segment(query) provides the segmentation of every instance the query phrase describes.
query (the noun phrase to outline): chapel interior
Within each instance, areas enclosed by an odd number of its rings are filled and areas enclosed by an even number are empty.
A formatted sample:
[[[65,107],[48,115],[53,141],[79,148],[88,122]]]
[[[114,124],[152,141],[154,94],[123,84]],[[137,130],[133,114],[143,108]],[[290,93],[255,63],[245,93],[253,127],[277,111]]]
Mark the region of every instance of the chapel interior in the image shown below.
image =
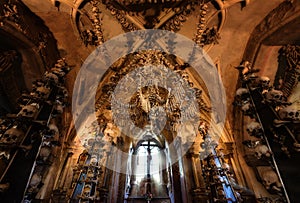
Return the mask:
[[[219,202],[226,203],[300,203],[300,82],[300,0],[294,0],[74,0],[0,0],[0,203],[30,202],[61,203],[209,203]]]

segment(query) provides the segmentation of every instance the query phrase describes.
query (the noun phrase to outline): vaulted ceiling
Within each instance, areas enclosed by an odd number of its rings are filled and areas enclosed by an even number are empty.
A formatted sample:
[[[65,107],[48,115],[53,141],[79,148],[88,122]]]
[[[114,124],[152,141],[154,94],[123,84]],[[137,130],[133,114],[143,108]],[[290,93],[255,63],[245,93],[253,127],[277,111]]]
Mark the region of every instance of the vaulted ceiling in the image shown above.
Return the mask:
[[[139,1],[133,1],[129,4],[119,1],[74,1],[64,0],[59,3],[55,1],[24,0],[23,2],[37,15],[42,18],[56,39],[60,55],[67,58],[68,63],[75,66],[68,76],[68,89],[72,92],[73,85],[77,74],[81,66],[89,54],[100,44],[120,34],[130,31],[149,28],[169,30],[183,35],[194,41],[205,50],[214,62],[221,77],[226,92],[228,115],[231,114],[238,73],[235,68],[242,60],[248,60],[258,66],[263,74],[270,76],[273,81],[276,70],[268,68],[271,66],[277,68],[276,54],[280,45],[299,42],[298,35],[295,28],[299,25],[299,10],[298,1],[275,0],[262,3],[260,0],[247,1],[236,0],[220,1],[167,1],[163,3],[154,1],[150,3]],[[85,34],[89,30],[94,34],[94,42],[89,42]],[[257,56],[259,52],[271,55],[267,61]],[[231,121],[231,116],[229,116],[227,121]],[[284,13],[279,10],[284,10]]]

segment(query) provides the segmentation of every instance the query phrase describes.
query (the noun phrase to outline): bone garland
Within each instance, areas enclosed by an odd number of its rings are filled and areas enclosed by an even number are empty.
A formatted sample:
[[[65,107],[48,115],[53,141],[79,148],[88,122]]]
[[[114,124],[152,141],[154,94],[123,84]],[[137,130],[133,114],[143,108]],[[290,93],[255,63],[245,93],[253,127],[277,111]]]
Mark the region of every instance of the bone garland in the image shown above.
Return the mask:
[[[202,4],[204,5],[201,5],[200,14],[199,23],[198,21],[197,28],[197,32],[195,38],[193,40],[200,46],[204,46],[203,39],[202,41],[202,36],[205,30],[206,24],[206,17],[205,19],[208,10],[208,6],[206,4]]]
[[[70,69],[67,65],[64,58],[58,60],[53,68],[51,68],[49,72],[45,73],[44,78],[38,81],[33,84],[34,90],[33,89],[34,95],[39,93],[39,90],[43,90],[42,93],[46,93],[41,95],[38,99],[33,96],[28,100],[32,103],[25,105],[17,116],[23,119],[28,117],[29,110],[27,106],[34,107],[34,103],[30,100],[36,100],[37,102],[36,107],[40,109],[39,105],[43,105],[45,103],[52,106],[53,110],[49,116],[48,124],[44,129],[34,133],[31,137],[32,142],[37,139],[41,139],[40,149],[39,149],[33,170],[33,175],[29,179],[29,181],[25,190],[25,195],[23,201],[30,201],[36,197],[32,194],[37,194],[38,192],[42,192],[45,188],[41,186],[41,182],[43,178],[49,177],[48,174],[49,165],[51,165],[53,160],[54,147],[61,146],[60,141],[62,137],[59,127],[57,126],[59,121],[59,116],[63,113],[67,100],[68,94],[66,89],[63,85],[64,81],[64,77]],[[53,91],[58,94],[54,96],[54,100],[48,100],[49,93]],[[57,80],[54,81],[50,78],[46,76],[51,73],[53,77],[55,75]],[[23,146],[22,149],[25,150],[31,150],[29,146]],[[33,118],[37,117],[34,114]],[[38,137],[40,138],[33,138]]]
[[[114,7],[111,3],[107,3],[106,6],[109,11],[110,9],[111,15],[112,15],[117,19],[122,26],[124,30],[124,31],[129,32],[131,32],[137,30],[137,27],[132,23],[128,21],[126,17],[124,12],[117,10],[119,9],[114,8]]]
[[[162,28],[162,29],[171,31],[175,32],[179,31],[183,24],[187,19],[188,16],[191,15],[192,12],[190,8],[191,8],[190,2],[189,4],[183,7],[181,12],[175,14],[173,18],[167,21],[163,27]]]
[[[290,95],[295,87],[296,87],[298,83],[298,79],[300,75],[300,65],[299,67],[300,59],[300,46],[296,46],[288,45],[283,47],[282,48],[280,54],[280,55],[284,56],[287,62],[287,67],[283,67],[285,68],[285,72],[282,78],[281,85],[280,83],[280,88],[286,97],[290,96]]]
[[[97,6],[98,2],[96,1],[91,1],[92,7],[92,11],[93,15],[92,20],[93,24],[94,32],[97,38],[96,43],[96,45],[102,45],[100,44],[104,43],[103,32],[101,26],[101,18],[100,16],[101,12]]]

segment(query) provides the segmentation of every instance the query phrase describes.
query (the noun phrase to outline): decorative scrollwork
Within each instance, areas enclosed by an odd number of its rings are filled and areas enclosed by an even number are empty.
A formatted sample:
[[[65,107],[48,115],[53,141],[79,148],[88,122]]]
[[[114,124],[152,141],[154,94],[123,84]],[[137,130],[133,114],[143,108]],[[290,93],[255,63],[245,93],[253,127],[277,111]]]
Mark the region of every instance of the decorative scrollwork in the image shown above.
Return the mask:
[[[129,22],[125,16],[125,12],[117,9],[109,2],[106,3],[106,8],[111,11],[111,15],[115,17],[121,25],[123,29],[125,32],[129,32],[134,31],[139,29],[133,24],[134,23]]]
[[[296,46],[288,45],[281,48],[281,56],[285,58],[286,63],[286,67],[284,67],[284,74],[281,78],[279,82],[279,87],[284,94],[285,98],[291,95],[293,89],[297,86],[299,80],[300,72],[300,46]]]
[[[176,32],[180,30],[183,25],[183,24],[192,13],[194,9],[194,6],[198,3],[194,2],[189,2],[185,5],[181,7],[183,8],[179,9],[180,12],[178,12],[169,20],[163,25],[162,29],[171,31]],[[176,9],[173,10],[176,12]]]
[[[212,28],[207,28],[202,35],[202,39],[200,41],[200,45],[204,45],[213,44],[218,44],[218,39],[220,39],[220,36],[218,31],[217,26],[213,26]]]
[[[96,45],[100,45],[104,42],[103,33],[101,26],[102,25],[100,17],[101,12],[97,6],[98,2],[96,1],[91,1],[92,6],[92,10],[93,16],[92,18],[94,34],[92,32],[92,37],[95,36],[96,40]]]
[[[208,8],[209,7],[205,4],[203,4],[202,6],[201,4],[200,14],[199,23],[198,21],[197,28],[197,32],[195,38],[193,39],[198,45],[203,46],[204,44],[202,38],[202,36],[205,30],[206,24],[206,18],[205,18],[207,14]]]
[[[11,67],[16,59],[17,59],[18,55],[17,57],[17,52],[14,50],[9,50],[11,51],[1,52],[0,53],[0,72],[1,72],[6,69]]]

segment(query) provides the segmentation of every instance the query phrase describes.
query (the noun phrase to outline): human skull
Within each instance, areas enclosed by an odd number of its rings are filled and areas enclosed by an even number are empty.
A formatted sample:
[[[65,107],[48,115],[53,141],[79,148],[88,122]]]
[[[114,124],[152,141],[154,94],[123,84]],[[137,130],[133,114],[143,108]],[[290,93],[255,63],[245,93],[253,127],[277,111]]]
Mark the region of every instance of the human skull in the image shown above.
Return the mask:
[[[57,134],[59,134],[59,130],[57,126],[53,123],[50,123],[48,126],[49,130],[54,133]]]
[[[97,159],[97,155],[92,155],[91,157],[91,161],[90,161],[92,165],[96,165],[98,161]]]
[[[0,186],[0,192],[4,192],[8,190],[10,186],[10,183],[8,182],[6,183],[1,183]]]
[[[38,87],[44,86],[46,84],[42,81],[37,80],[33,82],[32,83],[33,90],[34,89]]]
[[[269,102],[274,102],[278,103],[286,101],[286,97],[285,99],[283,92],[282,91],[273,89],[273,90],[268,91],[265,95],[266,101]]]
[[[20,139],[24,136],[24,132],[21,130],[16,128],[16,126],[15,126],[11,128],[6,131],[3,135],[0,140],[1,143],[8,144],[13,144],[19,141],[19,139]]]
[[[181,21],[180,23],[180,20],[177,18],[174,19],[174,24],[176,25],[180,25]]]
[[[67,60],[63,57],[64,58],[58,59],[56,64],[65,65],[66,65],[66,61],[64,60]]]
[[[189,76],[187,72],[183,71],[181,75],[184,80],[187,81],[189,80]]]
[[[266,171],[262,172],[261,176],[263,183],[267,190],[270,189],[271,189],[271,185],[274,184],[275,184],[277,188],[281,188],[282,186],[279,179],[277,173],[272,169],[268,169],[270,170],[264,170]]]
[[[37,88],[36,88],[35,92],[33,94],[34,97],[42,99],[46,99],[48,96],[50,92],[50,89],[44,86],[42,86]]]
[[[48,80],[57,84],[59,81],[59,80],[58,76],[53,73],[49,72],[46,72],[44,75],[46,79],[47,80]]]
[[[116,11],[117,10],[113,9],[112,8],[111,13],[113,16],[116,15]]]
[[[267,146],[265,145],[259,145],[255,147],[255,152],[258,158],[260,159],[262,155],[267,156],[265,157],[269,157],[271,156],[271,152]]]
[[[280,119],[285,120],[291,120],[293,121],[300,120],[300,110],[295,108],[296,107],[288,106],[287,107],[280,109],[278,112]]]
[[[93,171],[89,169],[87,173],[87,177],[90,179],[92,179],[94,176],[94,172]]]
[[[245,113],[250,110],[251,110],[252,106],[250,102],[246,102],[248,103],[243,104],[241,108],[244,113]]]
[[[83,191],[83,195],[86,197],[89,197],[90,195],[91,189],[91,185],[89,184],[85,184]]]
[[[34,103],[27,105],[23,107],[19,113],[16,115],[18,116],[31,118],[35,116],[36,112],[37,112],[39,107],[38,104]]]
[[[65,76],[65,73],[62,69],[58,68],[52,68],[51,70],[53,74],[58,75],[56,76],[61,77]]]
[[[64,66],[64,64],[60,63],[56,63],[52,69],[51,67],[51,71],[55,70],[56,69],[61,70]]]
[[[129,24],[126,20],[123,24],[124,27],[127,28],[128,28]]]
[[[201,9],[205,10],[209,9],[208,8],[207,4],[203,4],[201,7]]]
[[[100,29],[101,28],[97,23],[95,26],[96,29]]]
[[[92,12],[97,12],[95,13],[99,12],[99,9],[97,7],[92,7]]]
[[[39,155],[38,155],[40,159],[41,159],[45,162],[50,156],[51,154],[51,147],[47,146],[42,146],[39,152]]]
[[[249,94],[249,90],[245,88],[239,88],[239,90],[238,88],[236,92],[236,96],[235,98],[237,103],[240,105],[243,103],[247,102],[250,98]]]
[[[262,126],[260,125],[261,124],[255,121],[253,121],[251,122],[247,125],[246,129],[249,134],[249,135],[254,136],[262,130]]]
[[[34,173],[30,181],[30,184],[28,184],[32,187],[34,187],[34,188],[38,186],[42,179],[41,175],[37,173]]]
[[[263,76],[258,79],[259,80],[259,84],[264,88],[269,87],[270,83],[270,78],[265,76]]]
[[[101,31],[97,29],[95,32],[97,36],[101,36],[102,34],[102,32]]]
[[[206,17],[204,16],[208,13],[204,10],[200,12],[201,17]]]
[[[12,152],[8,149],[6,150],[0,150],[0,157],[1,159],[4,158],[7,160],[9,160],[11,156],[10,152],[11,153]]]
[[[236,96],[240,96],[240,97],[244,95],[249,94],[249,93],[248,89],[244,88],[239,88],[238,90],[237,88],[236,95]]]
[[[64,106],[62,104],[56,103],[54,106],[54,107],[55,112],[52,113],[58,114],[62,114],[63,112]],[[53,115],[54,117],[54,114]]]

